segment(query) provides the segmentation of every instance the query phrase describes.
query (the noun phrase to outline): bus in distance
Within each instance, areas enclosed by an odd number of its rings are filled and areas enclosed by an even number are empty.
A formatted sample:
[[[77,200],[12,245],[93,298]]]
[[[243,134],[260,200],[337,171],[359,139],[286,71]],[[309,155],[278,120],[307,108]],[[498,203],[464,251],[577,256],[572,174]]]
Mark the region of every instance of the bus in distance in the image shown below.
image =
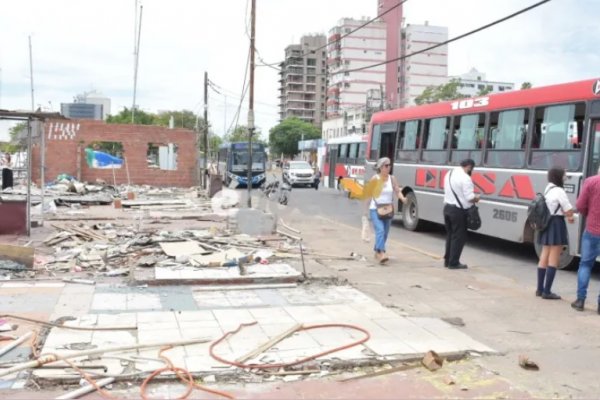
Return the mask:
[[[248,175],[249,147],[247,142],[234,142],[221,145],[218,154],[218,167],[219,171],[222,176],[224,184],[228,186],[233,182],[237,182],[238,186],[247,186],[248,182]],[[264,144],[260,143],[252,143],[252,175],[251,186],[256,187],[262,185],[266,180],[266,163],[267,157]]]
[[[477,163],[472,176],[476,192],[482,199],[478,205],[482,220],[482,226],[478,233],[515,242],[533,243],[538,254],[542,250],[537,244],[537,232],[533,231],[526,222],[528,205],[538,192],[543,192],[547,182],[547,169],[560,166],[566,170],[565,190],[574,206],[584,179],[597,173],[600,162],[600,78],[583,81],[495,94],[375,113],[370,122],[366,168],[369,175],[379,157],[389,157],[392,161],[392,172],[402,186],[408,201],[406,205],[398,204],[397,213],[406,229],[415,230],[425,221],[443,224],[443,199],[444,177],[451,168],[458,166],[461,160],[471,158]],[[579,251],[580,236],[584,228],[583,217],[575,214],[575,224],[568,224],[569,244],[563,251],[559,267],[563,268],[572,264]]]
[[[325,187],[336,188],[337,182],[339,178],[350,178],[355,179],[359,184],[364,184],[365,166],[365,159],[367,144],[367,136],[355,134],[336,138],[328,139],[326,144],[325,159],[323,165],[323,178]]]

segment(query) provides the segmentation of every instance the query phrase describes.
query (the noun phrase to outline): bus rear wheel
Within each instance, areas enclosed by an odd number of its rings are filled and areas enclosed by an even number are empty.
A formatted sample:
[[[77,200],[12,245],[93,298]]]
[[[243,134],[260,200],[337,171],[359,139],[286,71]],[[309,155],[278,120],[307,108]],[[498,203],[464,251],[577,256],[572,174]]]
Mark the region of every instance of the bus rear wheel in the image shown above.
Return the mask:
[[[571,269],[577,267],[577,257],[571,255],[569,249],[569,245],[565,245],[561,254],[559,261],[558,269]],[[534,239],[534,246],[536,254],[539,260],[542,250],[542,245],[538,244],[538,240],[539,232],[535,230],[533,241]]]
[[[403,224],[405,228],[410,231],[416,231],[422,226],[423,222],[419,219],[417,199],[413,192],[410,192],[405,195],[407,201],[402,207],[402,218]]]

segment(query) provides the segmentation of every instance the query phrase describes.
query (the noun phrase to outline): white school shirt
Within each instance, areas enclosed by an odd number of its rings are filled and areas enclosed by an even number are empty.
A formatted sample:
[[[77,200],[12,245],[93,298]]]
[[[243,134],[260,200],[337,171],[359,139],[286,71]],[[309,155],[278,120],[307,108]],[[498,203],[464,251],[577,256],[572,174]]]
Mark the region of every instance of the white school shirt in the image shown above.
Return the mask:
[[[548,209],[552,215],[564,215],[564,211],[568,211],[573,208],[564,189],[555,185],[556,184],[550,183],[546,186],[544,191],[544,195]]]
[[[392,204],[393,200],[393,190],[392,177],[390,174],[387,181],[384,185],[381,192],[380,196],[375,199],[372,199],[370,205],[370,209],[377,209],[375,202],[379,205],[388,204]]]
[[[471,177],[459,166],[448,172],[447,173],[444,179],[444,203],[452,205],[461,208],[461,207],[457,202],[457,196],[460,201],[462,208],[467,209],[474,205],[470,202],[475,198],[474,187]],[[456,197],[454,195],[451,189],[452,188],[456,194]]]

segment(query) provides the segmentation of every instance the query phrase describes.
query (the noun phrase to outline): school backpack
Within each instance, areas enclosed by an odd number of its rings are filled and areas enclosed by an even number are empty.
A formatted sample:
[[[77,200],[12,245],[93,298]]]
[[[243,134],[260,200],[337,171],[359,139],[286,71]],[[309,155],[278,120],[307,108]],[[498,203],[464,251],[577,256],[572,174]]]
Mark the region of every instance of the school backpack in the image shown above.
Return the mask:
[[[546,204],[545,195],[537,192],[535,199],[529,204],[527,212],[527,221],[531,228],[538,231],[543,231],[547,228],[550,219],[552,215]],[[545,194],[546,194],[557,186],[553,186],[553,187],[547,190]],[[560,207],[560,203],[557,208],[554,213],[556,213]]]

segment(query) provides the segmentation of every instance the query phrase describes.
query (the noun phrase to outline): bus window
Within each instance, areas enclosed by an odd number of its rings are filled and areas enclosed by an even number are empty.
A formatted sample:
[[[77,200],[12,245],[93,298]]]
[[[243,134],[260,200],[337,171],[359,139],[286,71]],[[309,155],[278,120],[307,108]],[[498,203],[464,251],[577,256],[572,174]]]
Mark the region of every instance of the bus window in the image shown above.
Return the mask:
[[[379,149],[381,137],[381,126],[379,125],[374,125],[373,127],[373,131],[371,139],[369,159],[372,160],[377,160],[379,155]]]
[[[414,121],[409,121],[401,123],[398,144],[396,155],[396,159],[399,161],[418,162],[418,154],[417,150],[418,146],[419,128],[420,123],[419,119]]]
[[[366,152],[366,143],[362,142],[364,143],[360,143],[358,147],[357,164],[363,164],[365,160]]]
[[[458,116],[454,118],[454,122],[452,138],[452,143],[451,164],[458,164],[465,159],[473,159],[478,166],[481,162],[481,149],[483,145],[484,138],[485,114],[468,115]]]
[[[592,138],[593,142],[592,145],[591,165],[588,171],[588,176],[596,175],[598,170],[600,166],[600,122],[596,122],[592,129]]]
[[[342,163],[346,163],[346,160],[348,156],[348,144],[346,143],[339,145],[338,161]]]
[[[580,170],[583,156],[581,145],[583,130],[583,123],[585,116],[585,103],[548,106],[536,108],[534,130],[531,145],[532,150],[529,161],[529,167],[537,169],[547,169],[558,166],[570,171]]]
[[[425,121],[425,133],[424,142],[425,144],[421,159],[424,161],[436,164],[445,164],[447,161],[447,155],[446,150],[449,125],[449,118],[444,117],[442,118],[437,118]]]
[[[358,147],[358,143],[350,143],[349,147],[348,162],[353,164],[357,163],[356,162]]]
[[[525,156],[526,137],[529,117],[529,111],[526,109],[519,109],[490,113],[490,126],[488,134],[488,147],[485,165],[495,167],[518,168],[524,166]]]

